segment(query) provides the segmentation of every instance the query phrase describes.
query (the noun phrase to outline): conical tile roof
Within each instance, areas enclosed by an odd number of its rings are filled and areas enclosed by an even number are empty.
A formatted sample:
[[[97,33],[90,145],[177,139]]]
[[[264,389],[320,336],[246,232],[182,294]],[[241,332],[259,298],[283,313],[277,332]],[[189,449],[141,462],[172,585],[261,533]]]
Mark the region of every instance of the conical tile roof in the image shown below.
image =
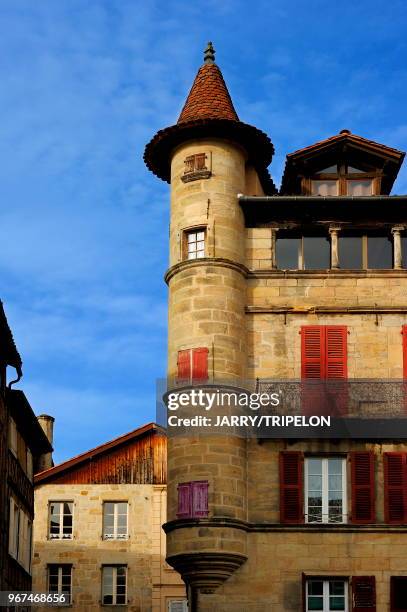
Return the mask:
[[[212,43],[208,43],[204,58],[204,63],[199,69],[186,101],[176,124],[158,131],[145,148],[144,159],[147,167],[161,179],[170,182],[170,163],[172,152],[180,143],[203,138],[220,138],[234,141],[242,146],[247,152],[247,161],[255,167],[266,194],[276,193],[276,188],[268,172],[267,168],[271,161],[274,151],[274,147],[267,135],[253,126],[244,123],[240,121],[235,109],[220,69],[214,62],[215,54]]]
[[[209,63],[201,66],[198,72],[181,113],[177,122],[178,125],[189,121],[201,119],[223,119],[235,121],[240,121],[235,110],[229,93],[221,71],[215,63]]]

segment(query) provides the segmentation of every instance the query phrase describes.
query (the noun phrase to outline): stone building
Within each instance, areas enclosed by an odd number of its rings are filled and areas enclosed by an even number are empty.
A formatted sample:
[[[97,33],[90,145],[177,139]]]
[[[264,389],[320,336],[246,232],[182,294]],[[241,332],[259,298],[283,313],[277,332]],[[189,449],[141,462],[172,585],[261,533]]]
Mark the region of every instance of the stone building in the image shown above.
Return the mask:
[[[16,347],[1,301],[0,303],[0,591],[30,591],[32,586],[31,571],[32,526],[34,515],[34,496],[33,473],[41,463],[43,455],[50,452],[52,448],[41,427],[25,395],[21,390],[14,390],[10,387],[22,378],[22,360]],[[7,371],[8,365],[17,371],[17,379],[8,382]]]
[[[154,424],[149,424],[35,475],[35,510],[33,574],[33,587],[35,591],[62,594],[73,609],[85,612],[114,609],[120,605],[133,612],[183,612],[186,608],[185,588],[179,576],[165,561],[165,539],[161,526],[166,521],[166,436],[164,431]]]
[[[279,192],[267,172],[275,149],[265,133],[239,120],[210,44],[177,123],[158,132],[144,150],[147,167],[171,186],[170,262],[166,277],[169,289],[168,380],[208,385],[229,380],[238,387],[243,380],[257,380],[260,387],[276,380],[294,381],[311,399],[311,410],[329,411],[332,400],[344,418],[369,414],[384,417],[392,407],[380,393],[386,383],[399,393],[399,408],[403,406],[403,379],[407,379],[407,196],[390,195],[405,153],[345,131],[288,155]],[[184,576],[192,612],[331,610],[393,612],[407,610],[407,450],[405,421],[400,418],[396,429],[390,421],[365,422],[357,435],[269,437],[215,434],[211,431],[168,437],[168,484],[167,561]],[[359,382],[368,379],[366,395],[355,399]],[[337,385],[342,394],[329,393],[331,384]]]

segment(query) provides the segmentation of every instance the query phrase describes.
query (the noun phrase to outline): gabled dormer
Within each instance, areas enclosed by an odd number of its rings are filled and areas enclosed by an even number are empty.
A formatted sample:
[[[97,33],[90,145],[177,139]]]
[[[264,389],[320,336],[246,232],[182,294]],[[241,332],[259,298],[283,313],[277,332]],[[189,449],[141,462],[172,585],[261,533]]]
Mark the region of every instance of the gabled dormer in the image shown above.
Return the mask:
[[[389,195],[405,155],[404,153],[395,149],[353,134],[348,130],[342,130],[339,134],[299,150],[287,155],[286,164],[281,187],[281,195],[324,196],[364,196]]]

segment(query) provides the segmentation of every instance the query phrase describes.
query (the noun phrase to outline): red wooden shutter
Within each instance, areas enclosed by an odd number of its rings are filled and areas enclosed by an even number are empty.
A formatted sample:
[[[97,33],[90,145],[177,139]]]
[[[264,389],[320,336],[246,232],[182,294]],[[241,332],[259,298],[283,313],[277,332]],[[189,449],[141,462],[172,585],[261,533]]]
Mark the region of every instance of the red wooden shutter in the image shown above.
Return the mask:
[[[390,612],[407,612],[407,578],[403,576],[391,576],[391,585],[390,589],[391,593],[391,598],[390,596],[391,603]]]
[[[352,599],[353,605],[352,610],[355,612],[376,612],[376,599],[375,576],[352,576]]]
[[[366,524],[375,522],[375,485],[374,470],[374,453],[369,451],[356,451],[351,453],[351,471],[352,493],[352,522],[358,524]]]
[[[403,325],[402,327],[403,347],[403,378],[407,380],[407,325]]]
[[[179,483],[178,486],[178,508],[177,517],[182,518],[187,518],[191,516],[191,483]]]
[[[206,382],[208,379],[208,348],[197,348],[192,350],[192,379],[195,381]]]
[[[191,350],[191,349],[178,351],[178,358],[177,363],[178,369],[177,382],[183,382],[187,383],[190,382],[191,376]]]
[[[325,355],[324,346],[325,330],[323,326],[301,326],[301,377],[305,379],[320,379],[325,378]]]
[[[196,481],[191,483],[192,489],[192,517],[206,517],[208,514],[208,481]]]
[[[326,378],[331,379],[347,379],[347,326],[328,326],[325,328],[326,338]]]
[[[385,493],[384,497],[385,501],[385,522],[392,524],[402,524],[407,522],[407,457],[406,453],[390,452],[384,454],[384,489]]]
[[[291,524],[304,523],[303,502],[303,453],[295,451],[284,451],[280,453],[280,519],[282,523]]]

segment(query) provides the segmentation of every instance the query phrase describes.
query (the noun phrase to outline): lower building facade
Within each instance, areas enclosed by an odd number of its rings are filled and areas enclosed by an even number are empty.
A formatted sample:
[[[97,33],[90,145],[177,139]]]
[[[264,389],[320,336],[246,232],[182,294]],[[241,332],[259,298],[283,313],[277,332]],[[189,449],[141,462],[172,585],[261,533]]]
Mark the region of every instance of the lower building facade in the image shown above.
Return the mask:
[[[46,592],[61,596],[73,609],[84,612],[111,609],[121,606],[132,612],[184,612],[186,605],[185,587],[177,573],[165,562],[165,535],[161,527],[166,519],[166,486],[165,482],[166,450],[166,438],[160,428],[150,425],[130,433],[72,460],[43,472],[36,477],[33,573],[33,587],[36,592]]]

